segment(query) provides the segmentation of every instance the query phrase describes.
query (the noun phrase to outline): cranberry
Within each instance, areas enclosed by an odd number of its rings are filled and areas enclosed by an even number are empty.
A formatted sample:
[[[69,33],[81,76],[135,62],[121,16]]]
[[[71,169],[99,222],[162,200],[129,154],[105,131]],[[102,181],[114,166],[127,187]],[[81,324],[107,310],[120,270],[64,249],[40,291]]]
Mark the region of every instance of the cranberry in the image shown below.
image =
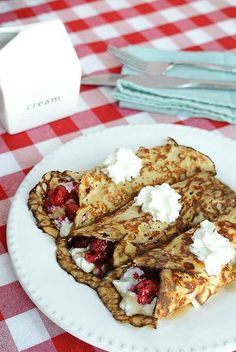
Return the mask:
[[[52,213],[53,211],[54,206],[52,204],[49,199],[46,199],[43,206],[45,212],[48,214]]]
[[[53,193],[54,189],[50,189],[47,194],[47,197],[50,198]]]
[[[101,263],[102,263],[105,258],[104,259],[104,254],[102,253],[94,253],[89,252],[85,253],[85,258],[88,262],[96,264]]]
[[[76,204],[79,205],[79,201],[78,190],[78,185],[74,180],[73,185],[73,187],[71,191],[69,197],[70,195],[70,199],[73,199]]]
[[[139,280],[140,279],[140,275],[136,272],[133,274],[133,278],[136,280]]]
[[[63,185],[60,185],[58,186],[52,190],[51,189],[48,193],[48,199],[51,203],[52,205],[56,206],[60,206],[64,204],[69,197],[69,194],[67,190]]]
[[[92,240],[90,244],[90,251],[97,253],[106,251],[106,250],[108,247],[109,246],[109,242],[108,241],[95,238],[95,239]]]
[[[158,283],[152,280],[146,279],[145,279],[141,281],[133,288],[133,293],[134,291],[137,295],[137,300],[139,304],[150,304],[155,296],[157,296],[159,285]]]
[[[85,254],[85,259],[90,262],[98,264],[110,262],[109,261],[113,251],[113,243],[110,241],[103,240],[99,239],[93,239],[90,244],[89,250],[90,251]]]
[[[78,206],[73,200],[70,200],[65,206],[65,211],[66,215],[69,219],[70,221],[74,221],[76,214],[77,211],[79,207]]]
[[[83,236],[78,236],[80,237],[76,237],[72,239],[71,243],[71,247],[76,248],[87,248],[91,240],[89,237]]]

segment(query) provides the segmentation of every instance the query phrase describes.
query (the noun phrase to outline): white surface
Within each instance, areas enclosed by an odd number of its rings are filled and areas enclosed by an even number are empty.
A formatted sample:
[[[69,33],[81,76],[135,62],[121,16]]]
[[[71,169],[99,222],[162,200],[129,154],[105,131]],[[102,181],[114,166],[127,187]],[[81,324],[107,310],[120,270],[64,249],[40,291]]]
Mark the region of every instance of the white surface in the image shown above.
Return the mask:
[[[7,152],[0,155],[0,165],[4,165],[4,169],[2,166],[0,169],[0,177],[3,176],[5,176],[9,174],[14,172],[21,171],[21,169],[12,152]]]
[[[17,279],[13,270],[12,269],[12,264],[10,260],[9,255],[6,253],[0,255],[0,269],[1,267],[0,274],[0,286],[3,286],[8,284],[17,280]]]
[[[35,308],[17,315],[10,318],[6,319],[6,323],[9,329],[15,343],[19,351],[22,351],[30,347],[48,340],[50,336],[45,326],[42,321],[38,312]]]
[[[62,170],[66,169],[77,170],[87,169],[102,162],[113,148],[124,147],[136,149],[141,145],[149,147],[163,144],[167,136],[172,137],[181,144],[188,145],[206,153],[214,159],[218,173],[220,179],[236,190],[236,143],[226,138],[198,129],[174,125],[157,124],[153,125],[122,126],[104,130],[100,132],[78,138],[62,146],[44,159],[27,175],[17,192],[10,211],[7,230],[8,244],[9,251],[18,277],[26,292],[43,313],[65,330],[83,340],[112,352],[145,352],[174,352],[207,351],[232,352],[236,347],[235,315],[236,317],[235,292],[224,290],[212,298],[202,307],[196,311],[192,309],[178,317],[161,321],[157,330],[146,328],[138,328],[115,321],[99,299],[94,291],[86,286],[78,283],[58,266],[55,257],[56,248],[53,239],[44,234],[36,227],[32,216],[26,205],[29,190],[34,186],[45,172],[55,169]]]

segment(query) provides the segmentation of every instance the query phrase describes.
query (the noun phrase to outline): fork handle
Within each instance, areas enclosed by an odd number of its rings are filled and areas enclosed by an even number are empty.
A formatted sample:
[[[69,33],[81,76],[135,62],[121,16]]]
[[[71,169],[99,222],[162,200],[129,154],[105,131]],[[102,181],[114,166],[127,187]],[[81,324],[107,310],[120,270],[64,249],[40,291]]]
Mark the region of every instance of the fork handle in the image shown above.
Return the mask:
[[[171,62],[168,66],[166,71],[167,71],[173,68],[174,66],[181,65],[193,66],[197,68],[209,69],[212,70],[226,72],[232,73],[236,73],[236,67],[231,66],[227,65],[222,65],[207,63],[199,63],[184,61],[180,61],[176,62]]]

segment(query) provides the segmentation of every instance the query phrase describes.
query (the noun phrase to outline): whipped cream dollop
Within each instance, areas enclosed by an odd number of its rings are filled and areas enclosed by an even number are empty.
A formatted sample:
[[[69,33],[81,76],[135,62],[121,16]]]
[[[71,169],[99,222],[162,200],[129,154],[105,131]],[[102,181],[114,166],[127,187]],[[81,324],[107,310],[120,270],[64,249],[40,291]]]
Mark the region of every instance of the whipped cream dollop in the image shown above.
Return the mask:
[[[71,248],[70,250],[70,254],[73,260],[78,267],[85,272],[88,273],[92,272],[95,268],[95,266],[94,264],[89,262],[84,258],[84,253],[88,250],[88,246],[87,248]]]
[[[213,223],[207,220],[203,220],[200,225],[200,228],[196,230],[193,236],[192,235],[193,243],[189,247],[190,251],[201,261],[204,262],[206,271],[208,275],[217,275],[221,272],[222,266],[230,262],[234,257],[234,249],[228,239],[218,233]]]
[[[153,220],[163,222],[170,223],[174,221],[178,218],[180,210],[182,205],[178,202],[181,197],[169,184],[163,183],[162,185],[154,186],[147,186],[143,188],[135,199],[135,206],[141,206],[143,212],[148,213],[152,216]]]
[[[123,183],[126,181],[131,181],[131,179],[139,175],[142,167],[142,160],[138,157],[135,154],[131,149],[120,148],[113,151],[107,158],[104,163],[105,168],[101,170],[110,177],[114,183]]]
[[[140,314],[148,316],[152,316],[157,301],[157,297],[154,298],[150,304],[142,304],[138,303],[137,298],[137,293],[130,291],[132,287],[139,283],[141,280],[141,276],[145,273],[139,268],[129,268],[119,280],[113,280],[113,284],[122,297],[119,307],[124,311],[127,316],[134,316],[132,315]]]

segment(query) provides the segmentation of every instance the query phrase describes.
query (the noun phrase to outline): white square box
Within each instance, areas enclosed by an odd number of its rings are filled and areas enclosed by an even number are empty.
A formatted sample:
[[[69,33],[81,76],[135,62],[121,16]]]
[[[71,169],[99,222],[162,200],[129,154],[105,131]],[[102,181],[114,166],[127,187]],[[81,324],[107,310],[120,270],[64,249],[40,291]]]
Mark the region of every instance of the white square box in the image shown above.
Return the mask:
[[[81,67],[79,59],[74,49],[67,32],[63,24],[60,20],[55,20],[18,27],[12,27],[0,28],[0,120],[8,132],[12,134],[68,116],[78,111],[79,93],[81,78]]]

